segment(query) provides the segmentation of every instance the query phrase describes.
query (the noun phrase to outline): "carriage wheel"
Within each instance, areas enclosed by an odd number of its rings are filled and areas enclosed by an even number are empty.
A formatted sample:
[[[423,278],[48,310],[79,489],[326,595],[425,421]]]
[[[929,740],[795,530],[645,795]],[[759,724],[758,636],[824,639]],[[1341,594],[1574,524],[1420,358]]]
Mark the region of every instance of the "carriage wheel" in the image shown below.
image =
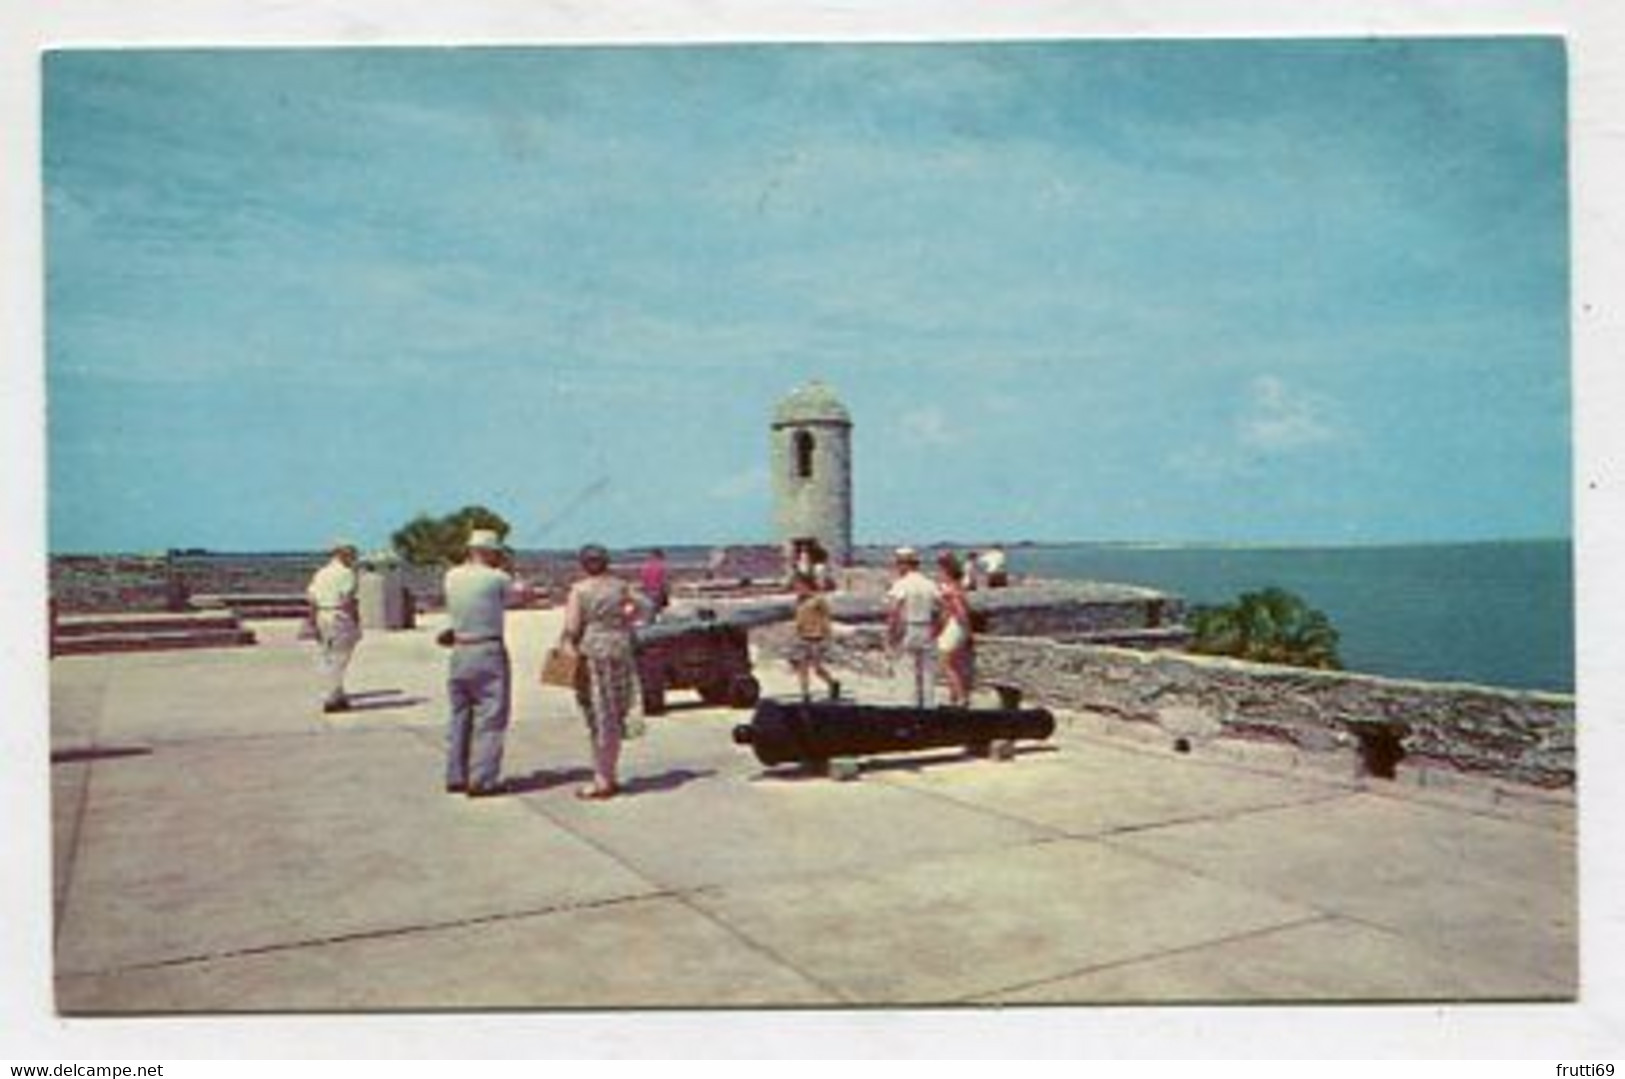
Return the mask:
[[[747,709],[753,707],[760,699],[760,684],[752,675],[740,675],[734,677],[728,685],[728,701],[731,706],[738,709]]]

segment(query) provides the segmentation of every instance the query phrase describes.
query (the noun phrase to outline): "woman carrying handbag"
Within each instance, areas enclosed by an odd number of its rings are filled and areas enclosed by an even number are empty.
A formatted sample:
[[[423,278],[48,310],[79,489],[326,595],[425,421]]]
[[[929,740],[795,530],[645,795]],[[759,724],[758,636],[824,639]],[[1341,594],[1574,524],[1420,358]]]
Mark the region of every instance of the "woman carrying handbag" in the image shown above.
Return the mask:
[[[594,543],[581,548],[578,558],[585,577],[574,584],[569,591],[560,646],[577,656],[573,689],[588,729],[593,760],[594,782],[576,791],[578,798],[592,800],[608,799],[619,793],[618,768],[621,744],[625,737],[636,677],[631,634],[639,609],[628,584],[608,573],[610,561],[606,549]]]

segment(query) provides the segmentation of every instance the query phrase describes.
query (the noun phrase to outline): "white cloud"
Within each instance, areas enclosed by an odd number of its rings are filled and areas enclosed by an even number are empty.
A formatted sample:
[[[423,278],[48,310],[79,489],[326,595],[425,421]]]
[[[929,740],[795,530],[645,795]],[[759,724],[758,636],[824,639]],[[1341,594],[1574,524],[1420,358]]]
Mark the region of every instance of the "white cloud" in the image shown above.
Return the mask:
[[[1238,437],[1243,446],[1263,450],[1293,450],[1336,441],[1340,437],[1336,424],[1329,416],[1331,404],[1325,397],[1292,388],[1276,376],[1262,376],[1252,380],[1247,406],[1238,422]]]
[[[718,480],[711,486],[708,492],[712,498],[725,501],[734,501],[765,493],[768,487],[768,474],[765,465],[757,465]]]
[[[1243,455],[1210,447],[1176,449],[1165,457],[1166,466],[1179,476],[1203,484],[1224,483],[1246,479],[1256,474],[1256,464]]]
[[[912,410],[903,414],[900,421],[903,432],[910,441],[922,446],[937,447],[953,445],[963,441],[962,436],[941,407],[933,405]]]

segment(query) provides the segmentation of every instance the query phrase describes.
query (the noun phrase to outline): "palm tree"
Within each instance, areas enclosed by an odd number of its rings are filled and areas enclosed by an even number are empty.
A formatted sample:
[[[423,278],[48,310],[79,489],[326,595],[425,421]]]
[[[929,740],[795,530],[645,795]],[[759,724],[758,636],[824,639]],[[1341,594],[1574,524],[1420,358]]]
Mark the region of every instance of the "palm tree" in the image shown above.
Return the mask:
[[[500,515],[483,506],[472,505],[437,519],[423,512],[392,535],[392,545],[397,554],[407,562],[419,565],[449,565],[464,557],[466,544],[473,529],[490,529],[504,539],[511,528]]]
[[[1342,669],[1337,650],[1339,635],[1322,612],[1311,608],[1299,597],[1281,588],[1268,588],[1261,591],[1242,593],[1234,604],[1197,608],[1192,612],[1193,651],[1205,654],[1223,655],[1266,663],[1322,669]]]

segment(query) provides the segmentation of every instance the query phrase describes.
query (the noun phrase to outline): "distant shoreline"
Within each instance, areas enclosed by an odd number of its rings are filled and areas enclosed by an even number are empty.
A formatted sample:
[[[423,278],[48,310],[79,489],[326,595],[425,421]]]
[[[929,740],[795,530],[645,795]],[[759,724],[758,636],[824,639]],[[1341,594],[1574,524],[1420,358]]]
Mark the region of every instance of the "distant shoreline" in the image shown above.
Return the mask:
[[[1405,541],[1334,541],[1312,542],[1267,541],[1060,540],[1022,540],[1002,543],[1007,551],[1024,550],[1085,549],[1139,551],[1346,551],[1454,548],[1574,543],[1573,536],[1543,536]],[[156,559],[168,557],[201,558],[305,559],[323,554],[324,548],[265,550],[190,548],[158,550],[49,551],[48,559],[104,559],[111,558]],[[917,541],[859,542],[854,550],[883,559],[894,548],[905,543],[930,550],[981,550],[996,544],[991,541],[941,540],[922,544]],[[705,554],[719,547],[734,549],[765,549],[774,547],[768,543],[698,544],[686,543],[654,543],[611,546],[611,552],[641,554],[659,547],[670,556],[676,553]],[[513,550],[522,556],[574,558],[576,547],[518,547]]]

